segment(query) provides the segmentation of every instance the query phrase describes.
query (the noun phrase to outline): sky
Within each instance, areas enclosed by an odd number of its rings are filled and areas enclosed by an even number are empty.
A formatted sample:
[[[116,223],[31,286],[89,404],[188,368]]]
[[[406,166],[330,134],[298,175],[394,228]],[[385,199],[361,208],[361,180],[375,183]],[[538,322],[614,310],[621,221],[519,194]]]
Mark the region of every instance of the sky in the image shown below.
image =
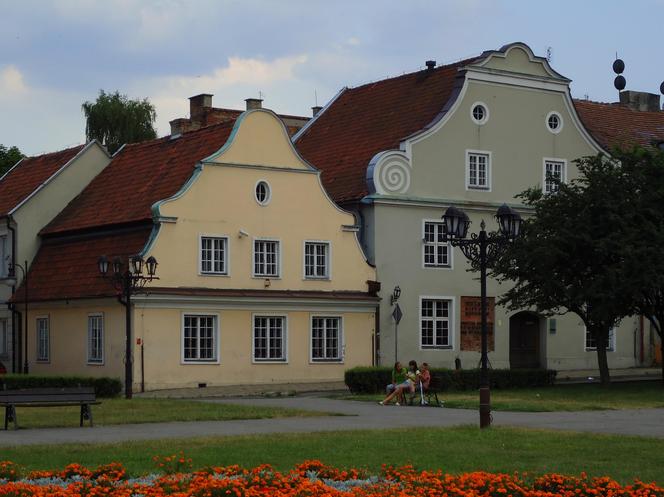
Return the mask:
[[[148,98],[156,106],[158,135],[169,134],[169,120],[188,116],[188,97],[201,93],[213,93],[213,106],[244,109],[244,99],[263,97],[263,106],[285,114],[310,115],[312,105],[323,105],[342,89],[421,69],[429,58],[446,64],[516,41],[526,42],[538,56],[550,55],[553,68],[571,80],[572,96],[600,101],[616,101],[611,65],[617,54],[625,61],[627,89],[657,93],[664,78],[662,23],[664,0],[585,0],[546,2],[538,0],[320,0],[0,0],[0,145],[14,146],[30,156],[57,150],[85,142],[85,124],[80,104],[94,100],[101,89],[112,92],[118,90],[131,98]]]

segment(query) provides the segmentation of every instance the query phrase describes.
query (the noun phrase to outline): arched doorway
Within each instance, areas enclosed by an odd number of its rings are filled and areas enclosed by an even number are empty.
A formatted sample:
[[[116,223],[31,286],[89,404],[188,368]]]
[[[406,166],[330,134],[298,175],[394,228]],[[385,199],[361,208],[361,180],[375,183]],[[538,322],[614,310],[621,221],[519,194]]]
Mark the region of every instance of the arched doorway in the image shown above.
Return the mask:
[[[538,315],[534,313],[526,311],[522,311],[512,316],[509,321],[509,333],[510,351],[509,355],[510,363],[510,368],[540,368],[540,320]]]

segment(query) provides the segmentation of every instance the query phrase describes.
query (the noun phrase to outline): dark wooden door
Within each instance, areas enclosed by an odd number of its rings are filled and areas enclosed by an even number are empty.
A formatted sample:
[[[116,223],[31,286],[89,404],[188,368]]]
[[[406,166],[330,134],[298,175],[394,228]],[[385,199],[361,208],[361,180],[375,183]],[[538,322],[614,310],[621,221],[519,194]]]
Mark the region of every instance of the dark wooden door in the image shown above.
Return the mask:
[[[510,368],[540,368],[540,362],[539,355],[540,343],[539,339],[540,335],[539,319],[537,315],[527,312],[523,312],[513,316],[510,320]]]

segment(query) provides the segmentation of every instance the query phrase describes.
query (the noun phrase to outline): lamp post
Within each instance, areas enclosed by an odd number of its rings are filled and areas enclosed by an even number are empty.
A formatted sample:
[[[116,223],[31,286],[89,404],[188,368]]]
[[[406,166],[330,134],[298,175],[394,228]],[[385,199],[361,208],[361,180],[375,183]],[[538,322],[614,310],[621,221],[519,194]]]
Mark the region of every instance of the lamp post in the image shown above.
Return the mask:
[[[392,316],[395,322],[395,362],[398,361],[398,326],[403,314],[398,303],[401,293],[401,288],[397,285],[393,290],[393,292],[390,297],[390,305],[395,307]]]
[[[110,280],[118,293],[118,301],[125,306],[126,347],[125,356],[125,397],[131,400],[133,393],[133,371],[132,348],[131,317],[131,299],[134,294],[152,280],[157,279],[156,275],[157,260],[151,256],[145,261],[138,254],[128,259],[126,266],[121,257],[115,257],[111,263],[112,271]],[[103,254],[98,260],[98,269],[103,278],[108,277],[109,259]],[[143,274],[144,265],[148,274]]]
[[[496,259],[502,247],[520,235],[522,220],[519,214],[504,203],[497,211],[495,217],[499,226],[499,231],[487,233],[484,220],[481,221],[479,234],[471,234],[470,239],[466,238],[470,222],[468,216],[461,210],[451,205],[442,217],[445,225],[445,239],[454,247],[459,247],[466,258],[470,261],[472,266],[480,269],[481,299],[480,311],[481,315],[481,357],[480,380],[480,428],[489,427],[491,423],[490,392],[488,373],[488,335],[486,287],[487,269]]]
[[[9,276],[8,281],[11,286],[15,286],[16,280],[15,269],[18,268],[22,271],[24,292],[24,329],[23,335],[24,345],[24,357],[23,374],[29,374],[28,347],[28,263],[26,260],[23,266],[16,263],[10,263],[8,270]],[[19,372],[20,370],[20,360],[19,362]]]

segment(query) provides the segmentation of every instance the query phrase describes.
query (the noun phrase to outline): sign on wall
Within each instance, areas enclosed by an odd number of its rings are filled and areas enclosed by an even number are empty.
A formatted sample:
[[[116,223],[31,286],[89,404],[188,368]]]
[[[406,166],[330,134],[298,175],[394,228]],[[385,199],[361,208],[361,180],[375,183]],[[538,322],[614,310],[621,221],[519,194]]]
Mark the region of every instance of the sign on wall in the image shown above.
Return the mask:
[[[460,309],[461,313],[460,326],[460,349],[463,351],[475,351],[479,352],[481,349],[481,302],[480,297],[466,296],[461,296],[460,301]],[[488,350],[494,351],[494,319],[495,297],[487,297],[487,304],[488,340]]]

